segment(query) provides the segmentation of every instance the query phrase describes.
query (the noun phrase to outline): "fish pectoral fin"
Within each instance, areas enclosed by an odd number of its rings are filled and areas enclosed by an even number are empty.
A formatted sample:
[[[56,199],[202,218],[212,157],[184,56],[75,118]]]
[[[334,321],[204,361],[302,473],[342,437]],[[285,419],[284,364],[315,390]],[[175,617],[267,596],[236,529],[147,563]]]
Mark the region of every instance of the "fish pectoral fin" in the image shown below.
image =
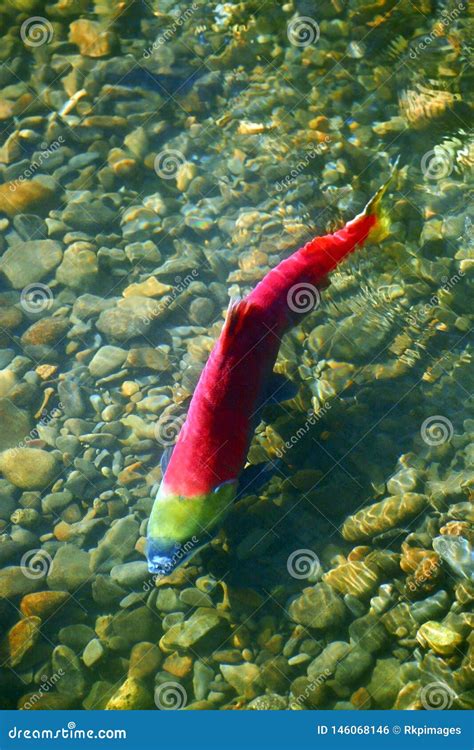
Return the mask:
[[[163,477],[165,473],[173,452],[174,446],[169,447],[165,448],[162,454],[160,461],[160,466],[162,473]]]
[[[223,351],[231,347],[236,337],[244,325],[253,307],[252,303],[246,298],[235,297],[230,300],[224,325],[221,336],[222,345]]]

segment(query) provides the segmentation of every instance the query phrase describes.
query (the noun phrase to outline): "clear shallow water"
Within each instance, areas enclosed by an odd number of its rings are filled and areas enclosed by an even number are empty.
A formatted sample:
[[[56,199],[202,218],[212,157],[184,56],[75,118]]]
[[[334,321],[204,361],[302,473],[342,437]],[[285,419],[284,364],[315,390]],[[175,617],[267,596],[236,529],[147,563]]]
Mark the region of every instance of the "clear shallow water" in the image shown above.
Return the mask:
[[[1,126],[0,344],[1,478],[0,614],[5,632],[0,680],[4,706],[32,708],[234,708],[431,708],[438,694],[447,708],[468,708],[472,702],[472,644],[469,640],[472,563],[472,214],[469,210],[472,187],[472,18],[460,4],[324,7],[248,3],[240,5],[17,5],[2,7]],[[391,236],[379,247],[368,247],[342,268],[312,313],[285,340],[277,367],[299,388],[297,398],[267,409],[249,453],[250,463],[279,460],[270,483],[235,506],[215,544],[157,587],[144,566],[144,536],[161,453],[176,438],[199,373],[219,332],[230,294],[245,293],[279,260],[315,234],[331,231],[358,212],[382,181],[397,154],[401,170],[386,202],[392,217]],[[369,515],[350,518],[371,505]]]

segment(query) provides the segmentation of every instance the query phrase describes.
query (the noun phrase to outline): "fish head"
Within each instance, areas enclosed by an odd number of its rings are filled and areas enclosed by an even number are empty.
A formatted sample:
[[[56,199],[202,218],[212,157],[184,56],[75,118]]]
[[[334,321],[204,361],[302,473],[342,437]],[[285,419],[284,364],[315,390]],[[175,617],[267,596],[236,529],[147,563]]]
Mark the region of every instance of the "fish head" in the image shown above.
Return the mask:
[[[161,576],[168,575],[190,559],[211,541],[217,532],[223,519],[230,509],[237,492],[237,480],[223,483],[210,492],[189,497],[174,493],[163,481],[157,493],[148,524],[147,541],[147,559],[150,573]]]

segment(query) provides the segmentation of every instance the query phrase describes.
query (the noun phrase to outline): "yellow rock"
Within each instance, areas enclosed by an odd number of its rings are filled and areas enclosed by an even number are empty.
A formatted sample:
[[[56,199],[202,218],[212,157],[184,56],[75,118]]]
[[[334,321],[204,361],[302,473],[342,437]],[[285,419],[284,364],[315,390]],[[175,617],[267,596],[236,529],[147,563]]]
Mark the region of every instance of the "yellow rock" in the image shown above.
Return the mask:
[[[154,277],[149,277],[146,281],[139,283],[134,283],[125,288],[122,294],[125,298],[135,296],[142,296],[154,298],[156,297],[160,297],[173,290],[171,286],[160,282]]]
[[[7,660],[9,667],[15,667],[20,663],[25,655],[34,645],[39,635],[39,630],[41,623],[41,618],[32,616],[21,620],[14,625],[8,632],[1,649],[3,658]]]
[[[32,448],[13,448],[5,451],[0,455],[0,470],[5,478],[15,486],[21,489],[28,490],[42,489],[48,486],[55,479],[58,472],[58,465],[54,456],[46,451]]]
[[[116,38],[112,32],[101,30],[101,26],[96,22],[85,19],[79,19],[72,22],[70,26],[69,40],[78,46],[81,55],[94,58],[106,56],[111,54]]]
[[[344,563],[329,571],[323,576],[323,580],[329,584],[336,590],[343,594],[349,594],[360,597],[369,596],[380,583],[380,574],[376,568],[362,561],[353,561]]]
[[[419,629],[416,635],[417,640],[424,648],[429,647],[437,654],[444,656],[449,656],[455,652],[462,642],[462,636],[445,626],[435,621],[426,621]]]
[[[7,182],[0,186],[0,203],[2,212],[8,216],[13,217],[21,213],[27,213],[50,203],[55,193],[54,189],[40,180],[25,181],[22,182],[18,181]]]
[[[138,680],[128,677],[108,702],[105,707],[105,710],[144,710],[149,709],[152,705],[151,695],[148,692]]]
[[[408,518],[417,514],[426,506],[428,499],[425,495],[411,492],[407,492],[402,495],[394,495],[361,510],[346,520],[342,528],[342,536],[349,541],[355,541],[372,537],[398,526]]]

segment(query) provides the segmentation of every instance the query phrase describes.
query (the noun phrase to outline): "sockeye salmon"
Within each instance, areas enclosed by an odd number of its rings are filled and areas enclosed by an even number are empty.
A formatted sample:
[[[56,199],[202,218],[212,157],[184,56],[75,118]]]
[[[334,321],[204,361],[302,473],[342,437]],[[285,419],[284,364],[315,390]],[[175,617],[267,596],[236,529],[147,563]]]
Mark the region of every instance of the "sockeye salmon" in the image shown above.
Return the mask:
[[[389,181],[377,191],[362,213],[334,233],[314,238],[271,270],[247,297],[231,302],[223,328],[200,377],[191,401],[187,416],[167,464],[162,463],[163,475],[148,524],[147,556],[150,573],[167,575],[192,556],[212,539],[232,505],[238,491],[239,478],[245,466],[248,449],[258,420],[259,408],[266,397],[266,391],[284,334],[302,318],[297,302],[298,294],[327,287],[327,277],[356,247],[383,239],[387,235],[388,217],[381,202]]]

